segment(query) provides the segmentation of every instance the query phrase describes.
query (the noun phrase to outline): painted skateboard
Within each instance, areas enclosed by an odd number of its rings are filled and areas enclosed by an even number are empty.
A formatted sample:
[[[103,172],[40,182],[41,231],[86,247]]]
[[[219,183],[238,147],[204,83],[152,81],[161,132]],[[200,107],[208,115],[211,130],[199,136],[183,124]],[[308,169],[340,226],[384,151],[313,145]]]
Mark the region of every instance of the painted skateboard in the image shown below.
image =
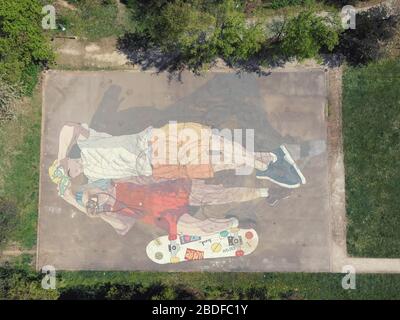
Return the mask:
[[[146,252],[149,258],[156,263],[160,264],[175,263],[187,261],[199,260],[215,258],[231,257],[248,255],[254,251],[258,244],[258,235],[254,229],[250,229],[230,228],[217,233],[199,236],[191,235],[178,235],[178,240],[170,241],[167,236],[162,236],[157,238],[149,243],[146,248]]]

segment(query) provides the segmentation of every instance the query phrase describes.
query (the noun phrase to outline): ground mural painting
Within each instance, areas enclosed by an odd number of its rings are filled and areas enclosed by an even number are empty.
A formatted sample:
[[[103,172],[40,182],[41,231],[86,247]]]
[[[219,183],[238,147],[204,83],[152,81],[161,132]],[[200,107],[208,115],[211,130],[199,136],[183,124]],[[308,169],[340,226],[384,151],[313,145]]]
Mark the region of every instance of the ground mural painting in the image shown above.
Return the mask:
[[[110,224],[118,234],[123,236],[133,227],[136,222],[148,224],[165,231],[166,235],[156,238],[147,245],[146,252],[149,259],[159,264],[163,264],[205,259],[242,256],[252,253],[258,245],[258,236],[256,230],[240,228],[238,218],[209,218],[201,220],[190,215],[190,207],[210,206],[231,203],[240,203],[263,198],[272,206],[276,205],[276,201],[267,188],[227,187],[220,184],[211,184],[206,181],[213,178],[215,173],[231,169],[238,175],[249,175],[255,173],[255,179],[267,179],[282,188],[297,188],[307,182],[285,146],[269,151],[254,151],[254,146],[246,140],[246,148],[226,130],[217,130],[199,123],[171,121],[159,128],[149,127],[138,133],[118,136],[96,131],[85,124],[67,122],[60,128],[58,156],[48,170],[51,180],[57,185],[58,195],[71,205],[91,218],[99,218]]]

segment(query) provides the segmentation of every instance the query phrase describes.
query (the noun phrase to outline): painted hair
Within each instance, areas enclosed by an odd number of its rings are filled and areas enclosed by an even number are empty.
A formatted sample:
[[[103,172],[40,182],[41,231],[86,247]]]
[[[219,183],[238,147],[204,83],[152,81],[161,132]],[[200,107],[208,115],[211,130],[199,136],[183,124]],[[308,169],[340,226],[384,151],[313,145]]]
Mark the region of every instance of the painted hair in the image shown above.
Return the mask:
[[[68,188],[70,184],[70,180],[69,176],[65,173],[64,169],[58,164],[57,160],[55,160],[48,170],[50,178],[52,182],[58,185],[58,191],[60,196],[63,197],[67,188]]]

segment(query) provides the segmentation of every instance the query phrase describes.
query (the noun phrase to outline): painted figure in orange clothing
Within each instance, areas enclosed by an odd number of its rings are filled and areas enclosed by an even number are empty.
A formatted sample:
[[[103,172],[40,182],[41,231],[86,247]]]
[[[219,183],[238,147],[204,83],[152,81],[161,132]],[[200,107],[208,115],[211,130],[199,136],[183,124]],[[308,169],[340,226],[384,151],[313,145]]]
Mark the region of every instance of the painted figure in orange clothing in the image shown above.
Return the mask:
[[[210,185],[201,180],[176,179],[178,180],[165,180],[157,183],[139,184],[129,181],[113,183],[106,188],[86,187],[86,190],[77,192],[75,196],[77,201],[81,206],[81,210],[91,217],[99,217],[108,222],[118,231],[118,226],[107,219],[111,217],[118,220],[119,224],[126,225],[128,221],[138,221],[158,227],[166,231],[170,240],[176,240],[178,233],[209,234],[218,230],[236,226],[238,222],[234,219],[215,219],[199,220],[189,215],[189,206],[215,205],[228,203],[249,201],[259,198],[268,198],[268,190],[264,188],[249,188],[237,187],[227,188],[221,185]],[[131,226],[123,229],[125,234]]]

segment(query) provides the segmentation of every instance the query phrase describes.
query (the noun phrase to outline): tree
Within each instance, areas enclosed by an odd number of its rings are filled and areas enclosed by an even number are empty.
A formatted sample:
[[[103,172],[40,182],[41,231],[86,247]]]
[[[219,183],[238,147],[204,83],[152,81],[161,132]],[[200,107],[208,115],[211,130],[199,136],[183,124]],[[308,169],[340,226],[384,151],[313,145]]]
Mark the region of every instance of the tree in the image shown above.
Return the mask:
[[[387,8],[383,6],[372,8],[370,10],[357,14],[356,19],[356,29],[348,29],[341,35],[339,44],[335,49],[336,52],[344,55],[349,63],[353,65],[361,64],[365,64],[372,61],[377,60],[384,55],[386,45],[394,36],[398,30],[399,23],[400,19],[398,15],[390,15]]]
[[[243,13],[238,11],[230,10],[226,15],[218,31],[218,49],[221,56],[229,61],[235,62],[241,60],[247,60],[252,55],[259,51],[265,39],[265,35],[263,30],[258,24],[252,25],[246,25],[245,17]]]
[[[43,276],[41,273],[37,273],[28,269],[23,269],[6,264],[6,265],[0,267],[0,300],[8,299],[9,300],[25,300],[29,299],[40,300],[58,299],[59,295],[58,289],[54,290],[46,290],[41,287],[41,283]]]
[[[181,61],[192,69],[197,70],[201,68],[203,64],[210,63],[217,55],[217,51],[215,35],[216,25],[216,20],[214,16],[207,12],[202,11],[198,8],[190,3],[179,1],[165,5],[158,16],[152,16],[151,20],[149,24],[151,26],[148,30],[148,34],[150,38],[155,43],[166,53],[176,53]]]
[[[32,65],[44,65],[53,59],[52,51],[42,31],[41,24],[42,17],[41,12],[41,7],[38,1],[34,0],[9,0],[0,2],[0,73],[6,81],[13,83],[17,83],[24,79],[24,73]]]
[[[242,61],[259,51],[265,39],[264,30],[257,24],[247,24],[244,9],[233,0],[216,1],[212,0],[194,0],[188,1],[180,0],[172,1],[157,0],[144,3],[140,2],[129,5],[136,14],[135,15],[140,21],[137,31],[140,35],[123,37],[121,46],[126,52],[129,42],[133,48],[135,40],[146,39],[146,51],[150,47],[157,48],[167,56],[173,56],[177,58],[172,62],[180,67],[186,66],[195,71],[210,63],[219,56],[231,63]],[[151,9],[145,12],[141,11],[146,7]],[[143,15],[139,16],[137,12],[143,12]],[[134,54],[127,53],[131,56],[139,56]],[[151,57],[152,53],[147,55]]]
[[[157,17],[152,17],[151,26],[148,31],[151,38],[166,49],[176,49],[176,48],[185,50],[188,48],[206,43],[214,35],[216,21],[214,17],[206,12],[201,11],[191,4],[183,1],[178,1],[174,3],[168,3]]]
[[[337,17],[326,16],[326,17],[317,16],[312,10],[307,9],[286,21],[283,27],[282,36],[280,47],[283,55],[287,57],[294,57],[301,60],[303,59],[317,57],[322,47],[330,51],[338,44],[340,28],[340,23]]]

